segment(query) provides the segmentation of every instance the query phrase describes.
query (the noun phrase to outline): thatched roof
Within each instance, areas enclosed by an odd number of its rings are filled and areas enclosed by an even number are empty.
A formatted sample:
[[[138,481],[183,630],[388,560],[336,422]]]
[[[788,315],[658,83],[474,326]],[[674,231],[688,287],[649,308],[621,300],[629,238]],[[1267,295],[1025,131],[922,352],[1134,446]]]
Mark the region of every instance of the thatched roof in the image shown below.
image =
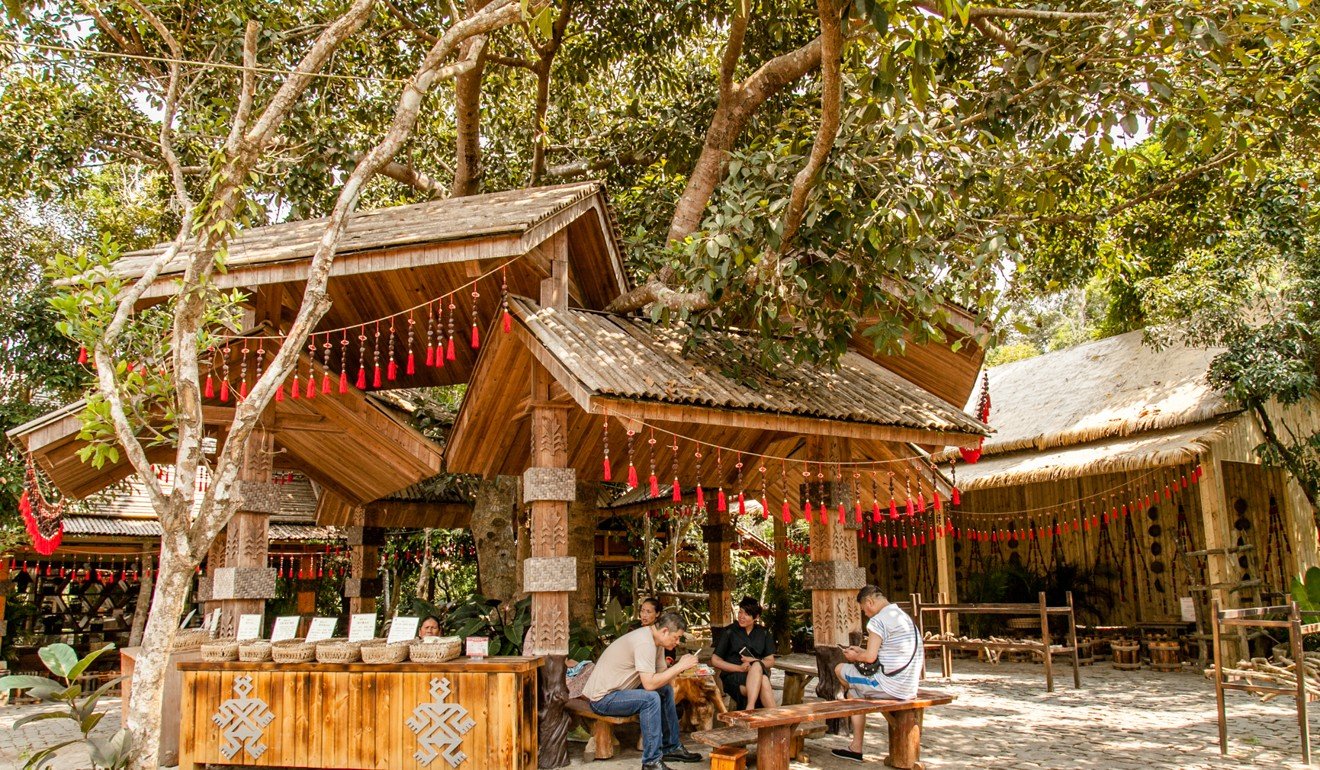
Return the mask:
[[[1043,482],[1108,473],[1135,472],[1154,468],[1195,464],[1226,428],[1231,417],[1207,423],[1149,432],[1041,451],[1026,450],[985,457],[975,464],[958,463],[957,468],[958,485],[965,491]]]
[[[992,407],[989,423],[995,432],[985,442],[983,454],[988,456],[1026,449],[1040,450],[1202,423],[1239,411],[1209,386],[1206,376],[1210,361],[1223,350],[1176,346],[1158,351],[1144,344],[1140,330],[988,369]],[[975,414],[977,396],[973,394],[966,409]]]

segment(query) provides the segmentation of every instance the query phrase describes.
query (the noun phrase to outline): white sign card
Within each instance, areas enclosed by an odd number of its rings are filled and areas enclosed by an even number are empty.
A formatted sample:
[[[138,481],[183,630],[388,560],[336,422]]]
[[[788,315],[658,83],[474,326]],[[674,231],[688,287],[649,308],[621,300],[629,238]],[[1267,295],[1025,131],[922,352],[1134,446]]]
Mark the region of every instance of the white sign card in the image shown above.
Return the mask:
[[[1195,605],[1193,597],[1179,597],[1181,620],[1185,622],[1195,622]]]
[[[273,626],[270,641],[275,642],[294,639],[297,634],[300,616],[282,616],[277,617]]]
[[[351,617],[348,641],[365,641],[374,638],[376,619],[376,613],[369,613],[355,614]]]
[[[179,625],[179,629],[185,629],[190,621],[196,613],[196,609],[192,609]],[[208,627],[204,618],[203,627],[204,628]]]
[[[261,639],[261,631],[262,615],[258,614],[246,614],[240,615],[236,639],[240,641],[257,639]]]
[[[420,618],[416,617],[402,617],[396,616],[393,620],[387,640],[387,643],[392,643],[408,641],[416,638]]]
[[[317,617],[312,619],[306,639],[308,643],[323,641],[332,638],[337,624],[337,618],[331,617]],[[368,615],[373,620],[374,622],[374,615]]]
[[[471,658],[480,659],[487,656],[489,649],[489,641],[488,637],[482,636],[471,636],[466,638],[465,643],[465,652],[467,657]]]

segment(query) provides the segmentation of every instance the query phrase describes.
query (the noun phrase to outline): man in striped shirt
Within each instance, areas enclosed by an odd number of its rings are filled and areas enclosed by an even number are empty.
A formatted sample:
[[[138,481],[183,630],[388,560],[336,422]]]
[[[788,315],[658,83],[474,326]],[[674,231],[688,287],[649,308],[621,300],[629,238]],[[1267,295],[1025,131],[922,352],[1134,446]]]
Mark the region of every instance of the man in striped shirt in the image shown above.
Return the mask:
[[[840,697],[854,697],[874,699],[909,700],[916,696],[924,655],[918,655],[923,646],[914,620],[898,606],[890,603],[877,586],[868,585],[859,590],[857,598],[862,614],[870,619],[866,622],[867,642],[865,648],[850,646],[843,647],[844,658],[848,661],[835,667],[835,674],[841,685]],[[866,715],[852,716],[853,736],[849,749],[834,749],[832,753],[838,757],[860,762],[863,758],[862,751]]]

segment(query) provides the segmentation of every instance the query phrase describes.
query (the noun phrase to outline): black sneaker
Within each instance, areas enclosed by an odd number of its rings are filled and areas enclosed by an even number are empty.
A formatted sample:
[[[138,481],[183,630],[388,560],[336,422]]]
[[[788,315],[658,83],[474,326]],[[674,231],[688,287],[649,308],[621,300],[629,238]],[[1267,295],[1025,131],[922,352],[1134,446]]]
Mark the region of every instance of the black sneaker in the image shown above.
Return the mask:
[[[672,762],[692,763],[701,762],[703,758],[699,753],[688,750],[680,743],[676,748],[664,754],[663,759]]]
[[[663,759],[650,763],[643,763],[642,770],[672,770],[664,763]]]
[[[862,753],[853,751],[846,749],[836,749],[832,749],[832,754],[837,757],[859,763],[863,761],[863,757]]]

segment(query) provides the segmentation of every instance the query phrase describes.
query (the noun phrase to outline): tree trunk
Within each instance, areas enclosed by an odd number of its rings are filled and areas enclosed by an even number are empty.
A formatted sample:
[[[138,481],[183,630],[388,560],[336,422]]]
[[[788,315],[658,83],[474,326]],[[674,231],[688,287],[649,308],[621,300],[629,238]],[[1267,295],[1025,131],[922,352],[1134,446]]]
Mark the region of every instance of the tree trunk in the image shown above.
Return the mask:
[[[516,581],[516,572],[508,567],[517,559],[514,530],[516,520],[519,479],[509,476],[500,476],[479,482],[476,492],[470,526],[477,549],[479,591],[483,596],[503,602],[512,601],[521,588]]]
[[[570,504],[568,519],[568,555],[576,559],[577,589],[570,595],[569,614],[570,629],[595,625],[595,536],[598,514],[597,503],[601,485],[591,482],[578,482],[576,489],[576,500]]]
[[[144,566],[140,581],[138,595],[131,624],[129,647],[135,647],[141,644],[144,630],[154,589],[154,573],[150,567],[150,557],[144,557]]]
[[[431,562],[432,558],[431,541],[434,530],[426,527],[423,531],[424,541],[424,549],[415,594],[417,598],[430,602],[433,595],[430,589],[432,578]]]
[[[139,655],[136,660],[130,690],[130,705],[125,724],[134,748],[131,770],[157,770],[161,729],[164,680],[169,658],[178,629],[178,621],[185,603],[196,563],[189,554],[185,539],[177,535],[171,537],[168,533],[162,540],[158,571]]]

